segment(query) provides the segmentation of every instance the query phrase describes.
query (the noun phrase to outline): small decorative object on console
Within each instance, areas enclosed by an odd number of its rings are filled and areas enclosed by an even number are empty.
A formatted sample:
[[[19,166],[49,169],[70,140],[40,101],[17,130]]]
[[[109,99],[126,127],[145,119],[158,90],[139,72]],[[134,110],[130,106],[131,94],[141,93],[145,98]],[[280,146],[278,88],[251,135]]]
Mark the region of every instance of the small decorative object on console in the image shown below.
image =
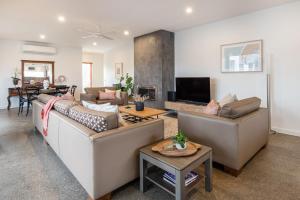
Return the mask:
[[[43,87],[44,89],[48,89],[49,87],[49,80],[44,80],[43,83]]]
[[[59,75],[57,79],[57,82],[60,83],[64,83],[66,81],[66,77],[63,75]]]
[[[17,68],[16,70],[13,77],[11,77],[14,85],[16,88],[17,84],[18,86],[19,80],[22,80],[18,78],[17,75]]]
[[[14,86],[18,85],[20,79],[16,77],[11,77],[13,81]]]

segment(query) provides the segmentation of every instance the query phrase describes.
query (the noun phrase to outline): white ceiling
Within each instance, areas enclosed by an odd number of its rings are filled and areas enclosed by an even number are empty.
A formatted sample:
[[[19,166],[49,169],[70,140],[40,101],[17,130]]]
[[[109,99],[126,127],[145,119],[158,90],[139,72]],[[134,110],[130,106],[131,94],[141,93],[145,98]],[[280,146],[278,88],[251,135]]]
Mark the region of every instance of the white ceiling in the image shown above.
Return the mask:
[[[0,38],[5,39],[14,39],[28,41],[41,41],[38,36],[45,33],[46,37],[45,42],[63,46],[71,46],[82,47],[87,51],[103,52],[108,50],[124,40],[132,39],[133,37],[161,29],[172,31],[176,31],[202,24],[240,15],[294,1],[295,0],[0,0]],[[75,29],[82,28],[96,31],[96,25],[101,25],[103,32],[116,32],[109,35],[116,38],[114,41],[110,41],[101,39],[81,39],[81,34]],[[66,21],[63,25],[57,21],[58,14],[66,16]],[[185,13],[186,6],[191,6],[194,11],[190,16]],[[128,38],[122,34],[125,29],[129,30],[131,34]],[[92,46],[93,42],[97,42],[97,47]]]

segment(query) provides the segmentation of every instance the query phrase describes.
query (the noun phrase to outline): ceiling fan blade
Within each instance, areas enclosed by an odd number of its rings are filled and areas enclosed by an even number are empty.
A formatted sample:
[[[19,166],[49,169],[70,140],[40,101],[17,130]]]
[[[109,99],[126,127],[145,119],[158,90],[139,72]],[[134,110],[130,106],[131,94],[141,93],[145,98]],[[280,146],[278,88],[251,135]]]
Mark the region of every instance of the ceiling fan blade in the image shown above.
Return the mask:
[[[114,39],[110,37],[105,35],[101,35],[102,38],[110,40],[114,40]]]
[[[83,39],[93,38],[97,38],[99,36],[95,35],[87,35],[85,36],[80,37]]]

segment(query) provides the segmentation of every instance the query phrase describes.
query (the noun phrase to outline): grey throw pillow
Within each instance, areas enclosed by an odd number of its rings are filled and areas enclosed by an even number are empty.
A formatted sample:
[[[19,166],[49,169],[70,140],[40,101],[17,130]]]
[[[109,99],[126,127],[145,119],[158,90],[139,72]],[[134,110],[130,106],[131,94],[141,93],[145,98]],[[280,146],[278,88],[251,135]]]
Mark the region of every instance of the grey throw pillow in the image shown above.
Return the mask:
[[[220,111],[219,116],[227,118],[235,119],[241,117],[257,110],[260,108],[261,101],[262,100],[256,97],[251,97],[253,98],[242,99],[244,100],[237,101],[227,104],[226,104],[222,107]]]

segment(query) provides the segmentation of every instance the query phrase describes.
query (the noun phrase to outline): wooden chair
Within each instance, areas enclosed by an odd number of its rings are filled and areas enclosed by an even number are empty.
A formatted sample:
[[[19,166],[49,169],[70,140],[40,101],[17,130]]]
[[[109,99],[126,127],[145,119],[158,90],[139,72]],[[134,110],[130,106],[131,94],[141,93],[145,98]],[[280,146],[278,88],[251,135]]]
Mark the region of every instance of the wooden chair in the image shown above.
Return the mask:
[[[72,85],[70,89],[70,92],[73,97],[75,94],[75,93],[77,86],[76,85]]]
[[[17,88],[18,93],[19,97],[19,109],[18,116],[21,113],[23,113],[23,108],[25,103],[27,103],[27,107],[26,118],[28,115],[29,111],[31,104],[32,106],[32,101],[36,100],[38,95],[39,95],[39,89],[38,87],[34,87],[30,86],[32,87],[21,88]],[[25,92],[25,98],[24,95],[24,90]]]
[[[24,103],[28,102],[27,101],[27,98],[24,97],[23,88],[19,87],[15,88],[17,89],[17,91],[19,99],[19,104],[18,117],[19,115],[19,114],[23,112]]]
[[[67,94],[67,93],[69,90],[71,88],[65,85],[60,85],[62,86],[56,86],[56,96],[61,96],[65,94]]]

